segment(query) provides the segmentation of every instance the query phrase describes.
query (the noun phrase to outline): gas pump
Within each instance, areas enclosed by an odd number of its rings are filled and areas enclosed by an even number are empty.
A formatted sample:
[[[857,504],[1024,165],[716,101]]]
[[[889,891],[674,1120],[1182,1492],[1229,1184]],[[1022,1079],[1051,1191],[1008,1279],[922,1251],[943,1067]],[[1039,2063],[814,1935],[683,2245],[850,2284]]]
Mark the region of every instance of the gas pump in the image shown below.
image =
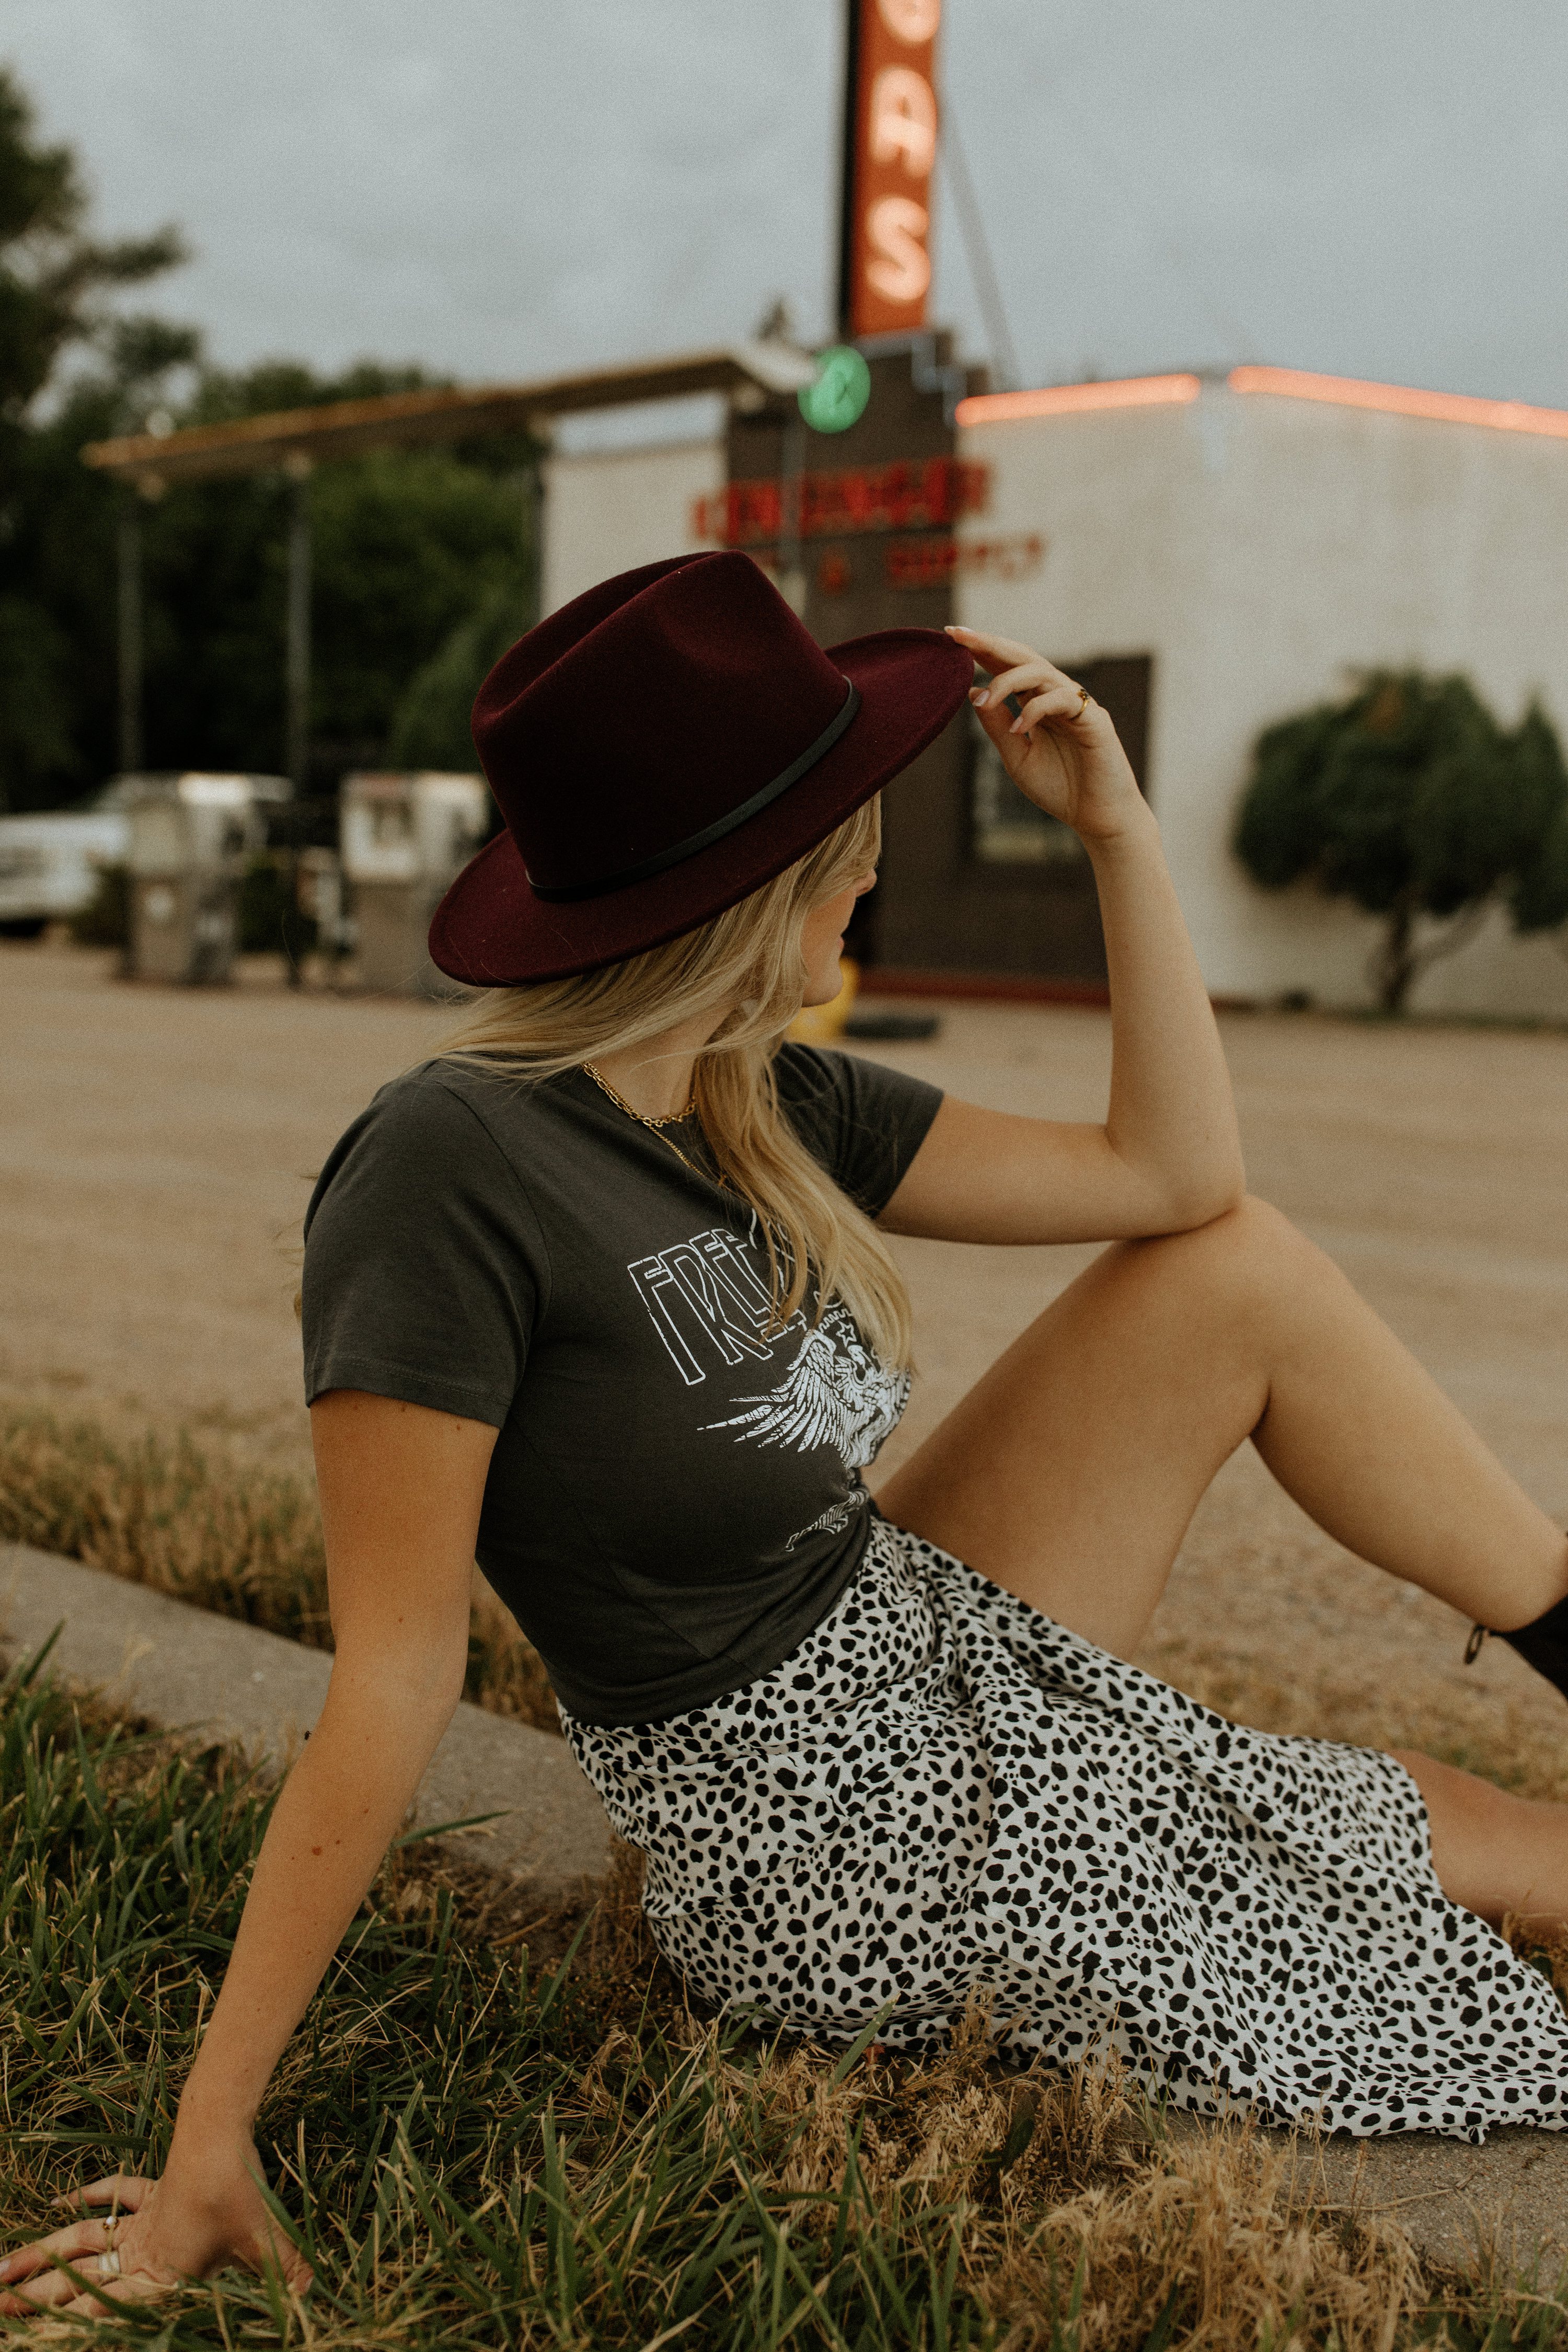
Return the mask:
[[[366,991],[431,995],[447,993],[451,986],[430,961],[426,942],[429,921],[448,884],[486,837],[491,805],[488,788],[480,775],[430,772],[359,773],[344,778],[340,799],[340,836],[342,877],[350,893],[357,983]]]

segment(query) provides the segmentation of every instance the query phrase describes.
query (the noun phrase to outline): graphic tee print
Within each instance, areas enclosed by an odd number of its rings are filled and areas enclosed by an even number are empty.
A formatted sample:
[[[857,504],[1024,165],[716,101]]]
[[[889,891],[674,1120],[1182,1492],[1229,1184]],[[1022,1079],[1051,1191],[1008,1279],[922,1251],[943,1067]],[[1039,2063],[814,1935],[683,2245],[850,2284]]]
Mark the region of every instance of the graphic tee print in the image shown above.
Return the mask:
[[[711,1227],[664,1251],[629,1265],[627,1270],[683,1381],[694,1386],[709,1377],[701,1349],[711,1347],[723,1365],[733,1366],[748,1358],[768,1360],[773,1349],[765,1336],[772,1318],[769,1286],[753,1267],[736,1234],[726,1227]]]
[[[708,1427],[735,1431],[742,1441],[791,1445],[805,1453],[825,1444],[835,1447],[848,1472],[868,1465],[901,1413],[908,1395],[908,1375],[892,1372],[868,1347],[847,1307],[831,1305],[815,1328],[800,1331],[798,1349],[782,1381],[763,1395],[741,1401],[752,1409]]]
[[[908,1374],[889,1370],[866,1342],[849,1309],[836,1302],[812,1325],[802,1309],[774,1330],[771,1290],[734,1232],[714,1226],[626,1269],[682,1381],[693,1388],[710,1377],[704,1352],[712,1352],[726,1369],[752,1359],[776,1360],[782,1349],[787,1359],[782,1380],[761,1392],[740,1397],[740,1411],[700,1425],[710,1433],[728,1434],[737,1443],[787,1447],[805,1455],[831,1448],[843,1469],[847,1488],[786,1542],[792,1553],[808,1536],[839,1534],[867,1504],[866,1492],[852,1474],[869,1464],[902,1412],[909,1392]]]
[[[843,1301],[807,1305],[775,1330],[766,1246],[749,1209],[699,1166],[705,1150],[695,1122],[679,1135],[680,1157],[577,1073],[533,1087],[438,1060],[385,1087],[328,1160],[308,1217],[303,1307],[308,1396],[350,1386],[487,1423],[497,1431],[479,1528],[479,1563],[543,1656],[560,1697],[584,1721],[651,1723],[735,1689],[786,1655],[829,1610],[858,1564],[870,1518],[861,1475],[904,1408],[907,1377],[879,1361]],[[781,1104],[805,1146],[846,1192],[874,1215],[895,1191],[942,1100],[924,1082],[841,1054],[786,1045],[774,1063]]]

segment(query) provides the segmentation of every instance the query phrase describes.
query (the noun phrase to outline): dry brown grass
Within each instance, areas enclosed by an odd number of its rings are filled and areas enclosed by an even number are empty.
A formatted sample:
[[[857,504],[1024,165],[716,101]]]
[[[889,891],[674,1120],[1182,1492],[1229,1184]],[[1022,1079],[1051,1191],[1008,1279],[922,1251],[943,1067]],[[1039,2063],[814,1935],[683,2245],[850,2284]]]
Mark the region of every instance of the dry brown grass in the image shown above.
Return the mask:
[[[314,1486],[292,1473],[265,1469],[195,1442],[187,1430],[118,1434],[93,1419],[68,1420],[30,1408],[0,1406],[0,1538],[60,1553],[165,1593],[319,1648],[331,1648],[324,1554]],[[544,1666],[476,1570],[466,1695],[483,1706],[558,1735],[559,1724]]]
[[[1114,2064],[1063,2079],[999,2073],[984,2014],[975,2013],[951,2050],[928,2064],[869,2056],[846,2076],[812,2044],[777,2042],[738,2053],[689,2008],[668,2015],[669,2038],[698,2059],[709,2104],[703,2137],[714,2158],[775,2151],[757,2174],[759,2188],[795,2208],[794,2245],[817,2277],[829,2275],[858,2236],[868,2267],[913,2212],[949,2216],[947,2296],[983,2315],[979,2336],[1004,2352],[1155,2352],[1172,2345],[1226,2352],[1324,2346],[1337,2352],[1390,2352],[1421,2340],[1450,2344],[1557,2343],[1568,2327],[1568,2309],[1524,2281],[1426,2270],[1396,2224],[1350,2220],[1315,2197],[1296,2146],[1244,2124],[1171,2135]],[[631,2031],[613,2024],[561,2116],[563,2134],[576,2121],[585,2153],[571,2181],[591,2218],[600,2129],[615,2114],[638,2053]]]

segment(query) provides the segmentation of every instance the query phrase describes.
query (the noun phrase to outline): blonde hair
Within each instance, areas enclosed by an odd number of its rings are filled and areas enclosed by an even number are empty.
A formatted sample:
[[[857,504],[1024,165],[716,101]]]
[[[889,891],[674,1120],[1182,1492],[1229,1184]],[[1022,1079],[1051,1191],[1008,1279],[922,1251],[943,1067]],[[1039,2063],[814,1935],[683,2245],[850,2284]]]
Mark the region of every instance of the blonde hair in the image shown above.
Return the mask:
[[[786,1325],[816,1283],[817,1320],[833,1297],[844,1302],[882,1360],[901,1369],[910,1359],[910,1317],[907,1288],[882,1235],[805,1150],[781,1110],[773,1063],[776,1047],[802,1003],[805,979],[800,936],[808,912],[865,873],[880,852],[879,803],[874,799],[785,872],[710,921],[660,947],[582,975],[488,991],[438,1050],[445,1055],[526,1083],[538,1083],[593,1060],[626,1051],[709,1010],[716,1015],[715,1031],[697,1056],[694,1093],[704,1133],[721,1176],[754,1212],[768,1252],[774,1326]]]

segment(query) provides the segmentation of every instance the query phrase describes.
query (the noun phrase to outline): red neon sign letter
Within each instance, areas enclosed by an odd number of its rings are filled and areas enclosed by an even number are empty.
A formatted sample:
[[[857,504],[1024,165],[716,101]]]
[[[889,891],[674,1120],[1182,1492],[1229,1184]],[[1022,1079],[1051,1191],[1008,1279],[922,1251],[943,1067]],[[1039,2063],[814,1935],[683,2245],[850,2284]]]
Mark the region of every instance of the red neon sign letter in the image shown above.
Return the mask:
[[[856,0],[858,30],[854,148],[850,158],[848,331],[854,337],[921,328],[931,272],[928,247],[931,177],[936,155],[938,109],[934,80],[934,42],[940,21],[941,0]]]

